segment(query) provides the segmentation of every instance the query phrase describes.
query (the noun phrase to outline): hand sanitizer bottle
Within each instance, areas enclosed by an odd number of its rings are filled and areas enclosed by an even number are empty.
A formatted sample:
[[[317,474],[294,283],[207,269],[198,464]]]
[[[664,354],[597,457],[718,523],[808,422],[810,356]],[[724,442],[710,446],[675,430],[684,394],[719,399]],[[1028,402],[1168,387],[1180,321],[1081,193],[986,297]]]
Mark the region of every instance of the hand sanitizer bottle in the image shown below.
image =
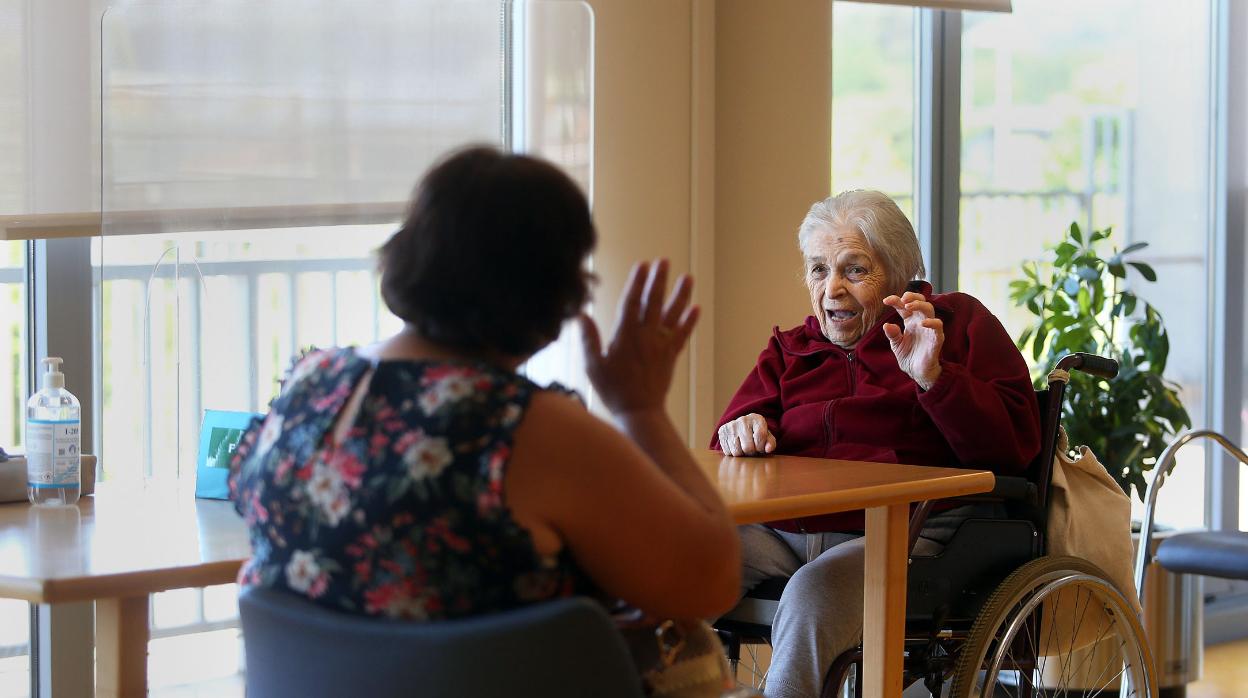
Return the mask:
[[[41,360],[46,369],[43,375],[42,388],[30,398],[27,404],[27,417],[25,441],[27,460],[28,499],[33,505],[73,505],[78,501],[80,494],[80,404],[78,399],[65,389],[65,376],[59,369],[62,363],[62,358],[51,357]]]

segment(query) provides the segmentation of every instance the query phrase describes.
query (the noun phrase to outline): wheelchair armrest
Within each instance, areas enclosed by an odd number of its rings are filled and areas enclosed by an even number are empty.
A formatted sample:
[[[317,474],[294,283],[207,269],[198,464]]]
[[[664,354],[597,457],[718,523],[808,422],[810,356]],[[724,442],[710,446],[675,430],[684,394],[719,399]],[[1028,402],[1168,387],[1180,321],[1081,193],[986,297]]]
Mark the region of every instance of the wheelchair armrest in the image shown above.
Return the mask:
[[[1035,484],[1024,477],[1004,476],[996,476],[993,490],[984,493],[953,498],[944,501],[966,503],[997,502],[1013,505],[1009,509],[1017,511],[1017,515],[1030,520],[1039,525],[1044,520],[1039,511],[1039,492]],[[909,547],[912,549],[930,513],[933,501],[929,500],[918,503],[918,507],[911,516],[909,530]]]
[[[978,496],[991,500],[1000,500],[1008,502],[1026,502],[1038,497],[1038,489],[1034,483],[1024,477],[1002,476],[996,476],[994,487],[990,492]]]

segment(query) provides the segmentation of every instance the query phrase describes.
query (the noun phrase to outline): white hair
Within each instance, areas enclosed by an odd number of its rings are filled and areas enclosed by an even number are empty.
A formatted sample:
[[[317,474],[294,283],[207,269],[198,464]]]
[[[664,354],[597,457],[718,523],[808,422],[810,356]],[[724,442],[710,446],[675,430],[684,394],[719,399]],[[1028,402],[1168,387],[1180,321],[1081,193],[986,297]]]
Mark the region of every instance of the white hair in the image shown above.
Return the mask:
[[[870,190],[850,190],[815,203],[804,218],[798,230],[798,243],[804,254],[807,249],[807,244],[814,235],[850,225],[862,233],[871,249],[878,255],[888,277],[891,288],[899,293],[910,280],[924,278],[926,274],[918,239],[910,222],[892,199],[881,192]]]

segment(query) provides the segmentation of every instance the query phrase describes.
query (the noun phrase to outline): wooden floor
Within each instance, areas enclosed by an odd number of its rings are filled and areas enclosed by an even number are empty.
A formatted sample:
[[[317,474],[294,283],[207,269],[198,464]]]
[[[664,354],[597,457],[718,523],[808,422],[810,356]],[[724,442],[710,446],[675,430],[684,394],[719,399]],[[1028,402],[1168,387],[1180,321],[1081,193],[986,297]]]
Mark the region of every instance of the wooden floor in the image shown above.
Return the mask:
[[[1239,698],[1248,697],[1248,639],[1236,642],[1206,647],[1202,680],[1188,686],[1188,698]]]

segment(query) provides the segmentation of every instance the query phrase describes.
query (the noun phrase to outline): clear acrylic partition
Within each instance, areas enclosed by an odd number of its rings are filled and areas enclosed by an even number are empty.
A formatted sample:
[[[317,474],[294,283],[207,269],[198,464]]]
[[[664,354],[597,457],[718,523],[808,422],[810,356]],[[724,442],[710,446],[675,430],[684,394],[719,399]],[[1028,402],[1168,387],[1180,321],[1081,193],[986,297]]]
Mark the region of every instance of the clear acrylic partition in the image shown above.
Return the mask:
[[[592,17],[581,2],[267,0],[259,2],[136,2],[112,6],[101,24],[102,233],[93,249],[97,298],[97,431],[104,479],[137,482],[193,478],[201,419],[206,409],[264,412],[293,356],[307,347],[371,343],[401,327],[378,298],[374,251],[397,228],[413,185],[424,170],[447,150],[470,143],[490,143],[541,154],[561,164],[588,189],[592,168]],[[565,380],[584,374],[569,358],[567,337],[532,361],[533,374]]]

